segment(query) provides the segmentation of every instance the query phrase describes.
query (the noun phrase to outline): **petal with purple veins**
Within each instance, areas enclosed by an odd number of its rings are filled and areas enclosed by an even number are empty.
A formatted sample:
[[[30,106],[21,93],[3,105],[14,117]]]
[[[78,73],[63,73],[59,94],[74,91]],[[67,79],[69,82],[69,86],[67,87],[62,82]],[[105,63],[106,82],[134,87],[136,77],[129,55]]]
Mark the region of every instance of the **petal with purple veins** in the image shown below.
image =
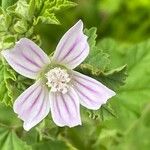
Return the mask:
[[[36,83],[31,86],[18,97],[13,106],[14,110],[18,115],[18,117],[24,121],[24,129],[28,131],[29,130],[34,126],[36,125],[47,116],[50,110],[49,97],[48,89],[40,82],[42,81],[37,81]]]
[[[99,109],[101,105],[106,103],[108,99],[115,95],[115,92],[108,88],[104,85],[96,80],[89,77],[78,72],[74,71],[73,72],[73,82],[74,88],[78,94],[80,98],[80,103],[84,106],[89,109],[93,109],[94,110]]]
[[[79,100],[78,96],[72,88],[70,88],[70,90],[65,94],[60,93],[56,93],[50,92],[49,96],[50,98],[50,104],[52,117],[57,126],[66,126],[73,127],[79,125],[81,125],[80,111],[79,108]]]
[[[79,65],[79,64],[83,62],[86,57],[88,56],[89,52],[89,46],[87,41],[87,37],[83,32],[83,24],[81,20],[79,20],[73,27],[69,29],[61,39],[60,42],[59,42],[53,57],[53,61],[57,61],[55,62],[63,64],[71,69],[73,69]]]
[[[36,79],[37,75],[45,65],[49,63],[50,61],[47,55],[43,52],[41,48],[36,45],[35,43],[28,39],[24,38],[23,38],[17,42],[14,48],[2,51],[2,54],[5,58],[9,64],[15,71],[24,76],[32,79]]]

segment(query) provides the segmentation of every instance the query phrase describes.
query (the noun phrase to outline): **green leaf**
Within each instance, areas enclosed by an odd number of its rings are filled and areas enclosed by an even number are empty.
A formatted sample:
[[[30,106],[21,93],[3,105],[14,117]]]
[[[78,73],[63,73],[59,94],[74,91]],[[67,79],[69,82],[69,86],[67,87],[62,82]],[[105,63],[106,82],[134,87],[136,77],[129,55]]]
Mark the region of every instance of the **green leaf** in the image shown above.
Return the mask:
[[[32,150],[32,148],[30,146],[26,145],[26,143],[22,141],[18,138],[16,134],[13,130],[13,129],[3,126],[5,125],[0,124],[0,149],[3,150]]]
[[[90,53],[88,57],[85,62],[88,64],[92,65],[95,69],[98,69],[102,71],[105,71],[110,63],[109,55],[103,52],[100,48],[96,47],[92,48],[94,49],[90,49]]]
[[[125,82],[127,75],[127,65],[125,65],[111,70],[108,72],[102,74],[101,77],[102,82],[107,83],[105,84],[115,90],[119,89],[119,87],[125,84]]]
[[[30,17],[32,18],[34,16],[36,9],[36,0],[30,0],[29,4],[29,8],[28,12]]]
[[[102,147],[106,147],[103,149],[106,150],[104,149],[109,150],[110,145],[114,144],[112,143],[115,142],[116,139],[115,139],[117,135],[118,134],[116,130],[102,129],[95,144],[94,145],[94,149],[98,148],[96,147],[101,147],[102,150]]]
[[[14,81],[16,80],[16,77],[14,71],[9,68],[7,64],[3,61],[3,63],[1,60],[0,65],[0,84],[1,82],[0,87],[0,102],[5,103],[7,105],[11,105],[13,101],[14,91],[13,92],[14,88],[13,90]]]
[[[48,0],[47,3],[47,8],[51,8],[49,10],[49,12],[53,13],[51,12],[56,12],[61,10],[64,9],[73,7],[77,5],[76,3],[66,0],[54,0],[51,2]]]
[[[104,105],[103,104],[100,112],[100,116],[102,120],[107,119],[111,116],[112,119],[112,116],[116,118],[117,118],[117,115],[114,109],[111,105],[112,104],[108,103]],[[107,117],[106,118],[106,116],[107,116]],[[105,117],[105,118],[104,119],[104,117]]]
[[[0,28],[0,32],[7,32],[8,29],[11,23],[11,16],[8,14],[0,7],[0,20],[1,24]]]
[[[150,113],[150,102],[144,109],[142,112],[141,116],[130,125],[128,129],[125,133],[125,134],[120,140],[119,144],[111,146],[111,149],[114,150],[124,150],[131,149],[131,148],[135,150],[141,150],[141,149],[145,150],[149,150],[150,144],[149,140],[150,138],[150,125],[149,121],[150,121],[149,117]]]
[[[127,63],[128,67],[128,72],[129,76],[126,81],[126,83],[117,93],[116,97],[113,98],[110,102],[111,105],[115,111],[117,115],[117,119],[112,119],[108,121],[104,121],[103,124],[105,127],[111,130],[117,130],[117,134],[115,138],[119,138],[117,141],[118,148],[116,145],[113,149],[111,144],[109,149],[121,150],[120,149],[124,150],[132,148],[137,150],[144,149],[149,149],[149,143],[147,139],[149,138],[150,129],[149,120],[149,113],[150,87],[148,83],[150,83],[150,73],[149,69],[150,63],[150,50],[149,52],[150,46],[150,40],[147,40],[147,41],[131,46],[118,50],[112,50],[112,51],[117,54],[113,54],[114,58],[115,59],[119,58],[121,63]],[[146,105],[147,105],[146,111],[145,109],[144,109]],[[124,55],[119,55],[122,53]],[[116,64],[120,62],[117,62],[116,60]],[[115,41],[112,43],[116,43]],[[120,137],[117,136],[119,135]]]
[[[2,0],[2,8],[6,9],[8,7],[14,4],[17,0]]]
[[[16,32],[20,34],[24,34],[23,33],[27,32],[28,28],[28,24],[27,24],[26,20],[22,19],[22,20],[17,21],[14,26],[15,33]]]
[[[59,149],[64,150],[77,150],[77,149],[73,147],[69,144],[68,144],[65,142],[57,140],[56,141],[48,140],[49,141],[44,141],[33,145],[33,150],[61,150]]]
[[[1,37],[1,41],[0,50],[7,49],[13,46],[16,40],[15,35],[6,35]]]
[[[35,19],[33,24],[35,25],[39,23],[39,24],[43,24],[41,23],[46,24],[60,24],[60,23],[56,17],[53,13],[51,14],[47,12],[46,12],[41,16],[40,16],[36,19]]]
[[[88,38],[88,42],[90,46],[90,49],[94,47],[95,47],[96,43],[97,33],[96,35],[97,29],[98,28],[93,27],[89,29],[85,29],[84,31]]]
[[[98,42],[97,46],[104,51],[104,52],[109,54],[110,56],[111,64],[110,62],[110,67],[111,67],[115,68],[121,65],[127,64],[126,60],[125,62],[124,60],[126,56],[126,49],[131,46],[128,44],[120,43],[112,39],[108,38],[105,39],[103,39]]]
[[[118,97],[122,102],[126,103],[131,110],[135,111],[140,112],[140,111],[145,103],[149,101],[150,97],[150,92],[149,94],[150,86],[150,77],[150,68],[149,70],[150,62],[150,50],[149,52],[150,46],[150,40],[147,41],[133,46],[132,46],[127,49],[126,50],[126,56],[123,61],[128,63],[129,78],[128,76],[127,80],[127,84],[120,90],[120,95],[119,93]]]
[[[88,41],[90,48],[90,53],[85,61],[85,63],[86,63],[93,66],[93,69],[94,67],[96,71],[97,69],[103,71],[105,71],[110,62],[109,57],[109,55],[103,52],[103,50],[97,46],[96,45],[96,36],[97,38],[96,32],[96,28],[92,28],[88,30],[86,28],[85,33],[88,37]]]
[[[12,108],[12,107],[7,106],[3,103],[1,103],[0,106],[0,123],[6,126],[6,125],[10,127],[11,128],[16,128],[22,126],[20,119],[18,119],[16,114],[14,112]]]
[[[27,20],[30,20],[29,11],[28,13],[29,9],[29,6],[26,0],[21,1],[23,0],[18,0],[17,4],[16,2],[15,13],[21,17],[22,17]]]
[[[36,11],[39,12],[35,15],[37,16],[34,21],[34,25],[39,24],[37,23],[53,24],[60,24],[60,23],[57,18],[56,16],[56,12],[57,14],[58,12],[63,10],[69,8],[76,6],[76,3],[66,0],[57,0],[49,1],[51,0],[46,0],[43,5],[43,7],[41,4],[41,8],[40,6],[39,10]],[[39,3],[39,1],[36,2]]]
[[[111,103],[107,103],[107,104],[101,106],[101,108],[97,110],[90,110],[89,113],[89,117],[92,119],[96,119],[94,120],[99,119],[102,121],[112,119],[112,117],[118,118],[117,117],[117,115],[115,111],[110,104]]]

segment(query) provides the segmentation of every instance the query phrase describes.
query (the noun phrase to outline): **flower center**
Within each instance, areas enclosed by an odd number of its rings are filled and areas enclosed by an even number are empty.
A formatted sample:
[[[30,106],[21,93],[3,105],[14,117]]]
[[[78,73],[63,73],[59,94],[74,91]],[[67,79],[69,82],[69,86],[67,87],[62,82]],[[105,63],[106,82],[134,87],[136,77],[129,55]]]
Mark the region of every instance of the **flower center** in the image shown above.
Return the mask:
[[[51,92],[55,92],[59,91],[57,92],[62,92],[64,95],[68,90],[69,86],[68,82],[69,83],[71,79],[70,80],[69,74],[68,74],[66,69],[58,68],[60,67],[56,67],[50,70],[50,71],[45,74],[47,79],[48,80],[46,84],[49,86],[47,87],[51,87]]]

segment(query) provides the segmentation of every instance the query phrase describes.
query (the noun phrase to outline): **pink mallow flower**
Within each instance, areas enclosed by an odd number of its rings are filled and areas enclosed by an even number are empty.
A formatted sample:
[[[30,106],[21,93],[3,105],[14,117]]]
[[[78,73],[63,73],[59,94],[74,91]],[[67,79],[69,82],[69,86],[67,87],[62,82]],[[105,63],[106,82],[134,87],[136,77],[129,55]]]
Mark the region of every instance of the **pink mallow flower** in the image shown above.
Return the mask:
[[[2,54],[13,69],[20,74],[28,78],[36,80],[34,81],[36,82],[32,85],[20,95],[14,103],[13,108],[18,117],[24,121],[23,126],[25,130],[29,130],[36,125],[47,116],[50,111],[55,124],[61,127],[64,126],[75,127],[73,126],[81,125],[80,110],[80,104],[89,109],[96,110],[100,108],[102,104],[106,103],[108,99],[115,95],[115,92],[111,90],[101,83],[89,77],[78,72],[72,70],[83,62],[89,53],[89,46],[87,40],[87,36],[83,32],[83,24],[80,19],[73,27],[69,29],[61,39],[57,46],[53,56],[50,58],[44,53],[42,49],[29,39],[25,38],[20,39],[16,44],[14,48],[2,51]]]

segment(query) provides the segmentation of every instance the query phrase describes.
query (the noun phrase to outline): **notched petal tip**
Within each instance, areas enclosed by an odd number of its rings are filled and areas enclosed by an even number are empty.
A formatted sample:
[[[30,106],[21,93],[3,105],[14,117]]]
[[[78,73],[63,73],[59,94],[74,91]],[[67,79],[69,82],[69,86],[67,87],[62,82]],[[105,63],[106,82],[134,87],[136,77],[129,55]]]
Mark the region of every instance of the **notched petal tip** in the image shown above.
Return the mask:
[[[80,121],[73,124],[65,125],[68,126],[70,128],[76,127],[77,126],[81,126],[82,124],[81,119]]]
[[[83,23],[81,19],[74,25],[75,28],[75,26],[80,29],[83,30]]]
[[[116,95],[116,92],[112,90],[111,89],[110,98]]]
[[[73,71],[74,88],[78,94],[80,98],[80,103],[84,106],[89,109],[96,110],[100,108],[101,106],[102,105],[106,103],[111,97],[116,95],[116,93],[110,89],[106,87],[106,86],[94,79],[92,79],[92,78],[75,71]]]
[[[76,24],[67,31],[61,39],[56,48],[56,50],[53,56],[52,60],[56,61],[58,63],[62,64],[71,69],[73,69],[75,68],[84,61],[87,56],[88,56],[89,52],[89,46],[87,41],[87,37],[83,32],[83,23],[80,19]]]
[[[105,88],[105,92],[106,92],[104,104],[107,103],[108,100],[116,95],[116,93],[112,90],[108,88],[104,85],[103,85]]]
[[[76,93],[73,88],[69,88],[71,89],[65,94],[57,94],[51,93],[49,94],[50,98],[51,115],[52,115],[53,120],[55,123],[57,125],[61,127],[66,126],[71,127],[69,128],[79,125],[81,125],[80,108],[79,102],[79,98],[77,94]]]

